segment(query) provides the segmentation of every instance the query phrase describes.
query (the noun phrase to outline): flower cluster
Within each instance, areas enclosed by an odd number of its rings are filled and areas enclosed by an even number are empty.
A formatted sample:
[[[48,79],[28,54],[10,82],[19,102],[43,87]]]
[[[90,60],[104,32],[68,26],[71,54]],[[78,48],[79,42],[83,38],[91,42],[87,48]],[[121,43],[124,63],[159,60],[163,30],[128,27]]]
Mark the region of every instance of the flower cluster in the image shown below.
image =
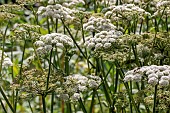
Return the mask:
[[[162,0],[163,1],[159,1],[156,6],[158,9],[162,7],[169,7],[170,3],[170,1],[166,1]]]
[[[2,60],[2,66],[5,67],[12,66],[13,64],[11,60],[4,51],[3,55],[4,53],[3,60],[2,59],[2,50],[0,50],[0,63]]]
[[[47,5],[46,7],[42,6],[39,7],[37,13],[38,14],[42,14],[42,16],[47,16],[59,19],[64,19],[68,20],[66,19],[72,20],[73,19],[72,14],[74,11],[75,10],[72,10],[63,6],[59,4],[55,4],[57,5]]]
[[[60,82],[62,78],[60,78],[64,75],[63,74],[61,70],[57,70],[55,73],[51,73],[49,79],[48,89],[47,87],[47,83],[48,71],[47,73],[44,69],[43,71],[35,69],[24,69],[23,73],[22,74],[21,81],[17,81],[20,83],[18,84],[19,83],[14,83],[14,86],[17,86],[18,90],[19,88],[20,93],[20,97],[23,98],[29,98],[30,96],[33,97],[41,94],[45,94],[50,93],[50,92],[55,90],[56,88],[60,87]]]
[[[57,89],[57,92],[59,92],[59,98],[60,98],[66,101],[70,100],[74,102],[74,101],[78,101],[78,100],[80,97],[81,93],[82,93],[89,90],[90,89],[97,89],[99,85],[101,82],[101,81],[100,77],[91,75],[85,76],[80,75],[82,74],[75,74],[73,75],[72,75],[65,77],[65,82],[63,82],[62,88]]]
[[[107,49],[111,47],[113,43],[115,43],[117,38],[121,35],[122,35],[122,32],[118,31],[117,31],[111,30],[113,31],[102,31],[99,33],[97,33],[94,37],[90,36],[92,37],[87,37],[85,43],[85,47],[86,45],[89,49],[93,49],[92,48],[96,50],[100,50]]]
[[[105,17],[110,18],[113,20],[117,20],[117,21],[121,19],[126,20],[132,20],[137,18],[142,19],[143,19],[143,17],[147,15],[152,15],[148,12],[147,12],[143,9],[139,7],[134,5],[135,4],[125,4],[121,5],[115,6],[110,6],[109,8],[110,10],[105,13]]]
[[[125,75],[124,81],[126,82],[131,81],[139,82],[140,81],[145,78],[148,80],[148,84],[155,85],[159,84],[162,88],[163,87],[169,86],[170,78],[170,66],[166,65],[160,66],[154,65],[150,65],[152,66],[144,66],[140,68],[136,68],[127,72]]]
[[[88,22],[83,25],[84,29],[88,31],[95,32],[106,31],[115,30],[116,28],[116,26],[115,26],[111,23],[109,19],[106,19],[101,17],[97,17],[91,16],[88,21]]]
[[[62,3],[63,6],[67,7],[71,7],[75,6],[79,4],[84,4],[86,3],[82,0],[70,0],[72,1],[68,0],[49,0],[48,3],[49,4]]]
[[[53,47],[65,48],[64,47],[66,48],[75,46],[74,45],[72,39],[66,35],[65,35],[58,33],[52,33],[50,34],[42,35],[40,38],[40,40],[38,40],[34,43],[36,47],[37,45],[38,49],[37,47],[37,53],[41,56],[49,52],[52,48]]]
[[[169,4],[170,6],[170,1],[159,1],[156,5],[156,9],[157,9],[152,16],[153,17],[157,17],[161,15],[162,15],[162,18],[166,18],[167,15],[168,18],[170,15],[170,8]],[[165,15],[166,15],[166,16],[165,16]]]
[[[41,27],[37,25],[23,24],[16,24],[14,30],[13,28],[14,35],[15,33],[15,38],[18,39],[33,39],[34,40],[39,38],[40,36],[39,32],[38,34],[38,29]]]

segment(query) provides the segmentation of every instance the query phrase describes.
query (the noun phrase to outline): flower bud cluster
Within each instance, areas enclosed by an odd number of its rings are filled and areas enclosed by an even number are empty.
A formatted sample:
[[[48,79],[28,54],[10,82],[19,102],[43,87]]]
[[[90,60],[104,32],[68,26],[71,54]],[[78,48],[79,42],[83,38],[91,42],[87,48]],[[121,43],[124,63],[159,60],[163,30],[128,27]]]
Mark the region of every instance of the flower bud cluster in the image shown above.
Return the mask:
[[[90,17],[87,23],[83,24],[83,26],[86,31],[96,32],[105,31],[115,30],[116,28],[116,26],[115,26],[111,23],[109,19],[107,19],[99,17],[98,18],[93,16],[91,17]]]
[[[108,11],[105,13],[105,17],[110,18],[125,19],[132,20],[134,16],[138,16],[138,18],[142,18],[143,20],[143,17],[147,15],[152,15],[148,12],[147,12],[143,9],[137,6],[134,5],[136,4],[122,4],[124,5],[112,6],[108,9],[110,9],[110,11]]]
[[[142,78],[145,78],[145,76],[148,81],[148,84],[154,85],[158,85],[157,84],[162,87],[164,87],[169,86],[170,78],[170,66],[166,65],[160,66],[154,65],[150,65],[152,66],[144,66],[140,68],[136,68],[127,72],[125,75],[124,81],[126,82],[131,81],[133,81],[138,82],[142,80]]]
[[[90,89],[94,89],[98,88],[99,84],[100,86],[101,81],[100,77],[91,75],[85,76],[80,75],[82,74],[75,74],[73,75],[72,75],[65,77],[65,81],[62,86],[62,88],[57,89],[57,91],[59,94],[59,98],[60,98],[66,101],[74,101],[72,102],[78,101],[78,100],[80,97],[81,93],[82,93],[89,90]]]
[[[23,11],[24,8],[23,5],[19,5],[13,4],[14,5],[10,4],[3,4],[5,5],[0,5],[0,12],[4,12],[13,13],[16,11]]]
[[[35,69],[27,69],[26,67],[23,71],[22,75],[22,79],[21,83],[14,83],[14,86],[17,85],[20,92],[20,98],[27,98],[31,95],[34,95],[35,96],[39,94],[46,94],[51,92],[52,91],[53,91],[59,87],[60,87],[60,80],[63,78],[60,78],[64,75],[63,74],[61,70],[57,70],[55,73],[51,73],[49,77],[49,81],[48,88],[47,90],[47,83],[48,71],[47,73],[44,69],[43,71]],[[24,95],[25,94],[27,95]]]
[[[59,19],[63,18],[61,19],[65,19],[68,20],[66,19],[72,20],[73,19],[72,15],[74,11],[74,10],[67,8],[59,4],[55,4],[57,5],[47,5],[46,7],[42,6],[39,7],[37,13],[38,14],[42,14],[42,16],[47,16]]]
[[[72,39],[66,35],[58,33],[50,33],[52,34],[47,34],[40,37],[40,40],[38,40],[34,43],[36,47],[37,45],[38,49],[37,47],[37,53],[41,56],[49,52],[52,48],[53,47],[57,47],[62,48],[66,47],[65,48],[69,47],[73,47],[74,45]]]
[[[17,0],[15,1],[19,4],[33,4],[45,1],[46,0]]]
[[[24,24],[16,24],[16,26],[13,31],[14,31],[14,32],[16,39],[33,39],[34,40],[39,38],[41,34],[40,34],[37,32],[40,27],[41,26],[36,25]]]
[[[101,32],[96,34],[94,37],[86,38],[85,44],[84,45],[88,47],[86,48],[92,49],[92,48],[96,50],[100,50],[107,49],[111,47],[113,43],[115,43],[117,38],[121,35],[122,35],[122,32],[118,31],[117,31],[111,30],[113,31],[101,31]]]

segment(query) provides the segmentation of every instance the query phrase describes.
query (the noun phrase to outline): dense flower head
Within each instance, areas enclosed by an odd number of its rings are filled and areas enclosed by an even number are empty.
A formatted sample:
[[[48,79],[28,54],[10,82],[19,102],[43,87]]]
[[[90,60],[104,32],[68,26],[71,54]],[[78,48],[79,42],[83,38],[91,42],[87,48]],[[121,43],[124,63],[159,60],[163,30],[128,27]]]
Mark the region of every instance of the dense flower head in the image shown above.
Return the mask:
[[[158,2],[156,6],[158,9],[162,7],[167,7],[168,6],[169,8],[170,2],[170,1],[164,0],[162,0]]]
[[[73,19],[72,14],[74,11],[74,10],[67,8],[59,4],[54,4],[56,5],[47,5],[46,7],[42,6],[39,7],[37,13],[37,14],[41,14],[43,16],[47,16],[59,19],[67,19],[65,20],[69,19],[72,20]]]
[[[33,44],[37,47],[37,51],[38,55],[42,56],[43,55],[47,53],[54,47],[54,48],[57,47],[62,48],[60,49],[72,47],[74,46],[72,39],[66,35],[58,33],[52,33],[50,34],[42,35],[39,40],[38,40]]]
[[[88,37],[86,38],[85,47],[86,45],[89,49],[93,49],[92,48],[96,50],[96,51],[99,50],[107,49],[111,47],[113,43],[115,43],[117,39],[121,34],[122,36],[122,32],[121,31],[117,31],[113,30],[111,31],[102,31],[96,34],[95,35],[94,37],[90,36],[92,37]]]
[[[50,92],[55,90],[56,88],[60,87],[60,81],[62,78],[63,74],[61,70],[58,70],[53,73],[50,74],[48,88],[47,90],[47,82],[48,72],[47,74],[46,70],[31,69],[25,68],[23,72],[22,71],[22,76],[21,81],[15,81],[17,82],[12,85],[16,85],[19,87],[17,87],[20,92],[19,95],[21,99],[24,98],[32,99],[30,97],[30,95],[33,99],[33,97],[41,94],[50,93]],[[18,77],[17,79],[19,80]]]
[[[100,17],[91,16],[88,21],[88,22],[83,25],[84,29],[87,31],[95,32],[106,31],[115,30],[116,28],[116,26],[115,26],[111,23],[109,19],[107,19]]]
[[[140,68],[136,68],[127,72],[125,75],[124,81],[126,82],[131,81],[139,82],[140,81],[145,78],[148,80],[148,84],[155,85],[159,84],[160,86],[164,87],[169,86],[170,78],[170,66],[166,65],[160,66],[154,65],[150,65],[152,66],[144,66]]]
[[[49,0],[48,3],[49,4],[54,4],[59,3],[66,7],[73,7],[80,4],[84,4],[86,3],[82,0]]]
[[[137,18],[143,19],[143,17],[147,15],[152,15],[148,12],[147,12],[143,9],[139,7],[134,4],[125,4],[121,5],[115,6],[110,6],[109,8],[110,10],[105,13],[105,17],[115,19],[113,20],[118,20],[123,19],[130,20],[135,19],[132,17],[137,16]]]

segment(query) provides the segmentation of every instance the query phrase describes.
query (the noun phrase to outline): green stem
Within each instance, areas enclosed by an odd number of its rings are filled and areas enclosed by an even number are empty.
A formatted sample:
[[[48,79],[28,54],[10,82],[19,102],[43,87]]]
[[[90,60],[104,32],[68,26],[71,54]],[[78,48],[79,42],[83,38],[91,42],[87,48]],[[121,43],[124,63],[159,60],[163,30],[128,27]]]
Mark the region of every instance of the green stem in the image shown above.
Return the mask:
[[[50,28],[49,17],[47,17],[47,22],[48,34],[50,34]]]
[[[132,88],[133,90],[132,85],[132,81],[130,81],[130,94],[132,94]],[[130,98],[130,108],[131,113],[133,113],[133,110],[132,105],[131,102],[132,104],[131,100]]]
[[[57,34],[58,30],[58,19],[56,19],[56,26],[55,31]]]
[[[32,109],[30,101],[28,101],[29,107],[31,111],[31,113],[33,113],[33,109]]]
[[[13,63],[13,50],[14,42],[12,38],[11,43],[11,60]],[[13,108],[15,105],[15,91],[13,89],[12,94],[12,98]],[[11,72],[12,78],[12,82],[14,82],[14,73],[13,66],[11,66]]]
[[[131,93],[129,88],[128,83],[123,82],[124,85],[129,96],[130,105],[131,103],[134,107],[137,113],[140,113],[140,111],[137,106],[133,98],[132,93]],[[118,61],[115,61],[115,64],[119,69],[120,78],[123,79],[124,79],[124,73],[119,64]]]
[[[72,113],[71,104],[69,101],[67,104],[66,102],[67,108],[67,113]]]
[[[25,53],[26,45],[26,39],[24,39],[24,46],[22,55],[21,64],[19,75],[19,81],[18,81],[19,83],[22,78],[22,70],[24,57]],[[16,111],[18,99],[18,89],[16,92],[16,96],[15,96],[16,98],[14,106],[15,113]]]
[[[104,113],[103,110],[101,102],[97,91],[96,93],[99,103],[101,111],[101,113]]]
[[[53,109],[54,101],[54,92],[52,92],[51,101],[51,113],[53,113]]]
[[[96,0],[94,0],[94,12],[97,13],[97,7]]]
[[[166,21],[165,19],[166,23],[166,31],[168,32],[169,31],[168,24],[168,15],[166,13]]]
[[[91,103],[89,113],[92,113],[94,108],[94,104],[95,100],[94,100],[96,92],[97,91],[93,90],[93,94]]]
[[[2,88],[0,86],[0,92],[5,100],[9,107],[13,113],[16,113],[8,99],[5,94]]]
[[[84,32],[83,25],[83,19],[81,19],[81,29],[83,41],[84,44],[85,42]],[[87,58],[88,70],[89,75],[90,73],[90,68],[88,56],[87,49],[85,47],[85,54]]]
[[[0,97],[0,102],[3,109],[5,113],[7,113],[6,109]]]
[[[153,109],[153,113],[156,113],[157,101],[157,85],[155,86],[154,99],[154,104]]]
[[[52,47],[50,54],[49,66],[47,79],[46,91],[48,91],[49,79],[50,79],[51,67],[51,63],[52,57],[53,49]]]
[[[81,107],[83,112],[86,113],[87,113],[86,109],[81,98],[79,99],[79,103]]]
[[[45,95],[41,95],[42,97],[43,109],[43,113],[46,113],[46,104],[45,99]]]

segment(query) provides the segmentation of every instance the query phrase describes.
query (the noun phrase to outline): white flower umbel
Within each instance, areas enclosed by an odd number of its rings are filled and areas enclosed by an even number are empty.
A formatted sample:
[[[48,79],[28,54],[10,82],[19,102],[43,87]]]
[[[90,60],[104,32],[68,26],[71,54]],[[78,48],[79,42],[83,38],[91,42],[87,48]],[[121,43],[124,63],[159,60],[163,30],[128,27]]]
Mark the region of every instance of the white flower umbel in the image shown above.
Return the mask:
[[[127,72],[125,75],[124,81],[126,82],[131,81],[138,82],[143,79],[147,79],[149,81],[146,83],[153,85],[161,85],[159,86],[164,87],[169,86],[170,76],[170,66],[166,65],[160,66],[154,65],[150,65],[152,66],[144,66],[140,68],[136,68]]]
[[[107,18],[111,18],[111,20],[115,20],[116,21],[124,19],[127,20],[132,20],[134,16],[135,17],[139,17],[137,18],[141,19],[145,18],[143,17],[147,15],[151,16],[152,15],[148,12],[147,12],[143,9],[139,7],[134,4],[125,4],[116,6],[111,6],[107,9],[111,9],[105,13],[105,17]]]
[[[37,48],[38,46],[37,51],[37,52],[40,56],[49,52],[53,47],[57,47],[62,49],[65,48],[69,48],[74,46],[72,39],[66,35],[58,33],[50,33],[52,34],[47,34],[40,37],[41,38],[34,43],[34,44]]]
[[[93,16],[91,17],[90,17],[87,23],[83,24],[83,26],[86,31],[96,32],[105,31],[115,30],[116,28],[116,26],[115,26],[111,23],[109,19],[107,19],[99,17],[98,18]]]
[[[93,49],[94,47],[95,51],[100,50],[105,50],[111,47],[113,43],[114,44],[116,42],[117,38],[119,38],[120,35],[122,35],[122,32],[116,30],[113,30],[109,31],[102,31],[98,33],[96,33],[96,35],[94,37],[90,36],[92,37],[87,37],[85,41],[85,44],[84,45],[88,47],[86,48]]]
[[[37,14],[44,16],[47,16],[55,18],[60,19],[62,18],[63,20],[63,18],[67,20],[68,19],[72,20],[73,19],[72,15],[75,10],[70,9],[63,6],[59,4],[54,4],[56,5],[47,5],[46,7],[42,6],[40,6],[37,12]]]

